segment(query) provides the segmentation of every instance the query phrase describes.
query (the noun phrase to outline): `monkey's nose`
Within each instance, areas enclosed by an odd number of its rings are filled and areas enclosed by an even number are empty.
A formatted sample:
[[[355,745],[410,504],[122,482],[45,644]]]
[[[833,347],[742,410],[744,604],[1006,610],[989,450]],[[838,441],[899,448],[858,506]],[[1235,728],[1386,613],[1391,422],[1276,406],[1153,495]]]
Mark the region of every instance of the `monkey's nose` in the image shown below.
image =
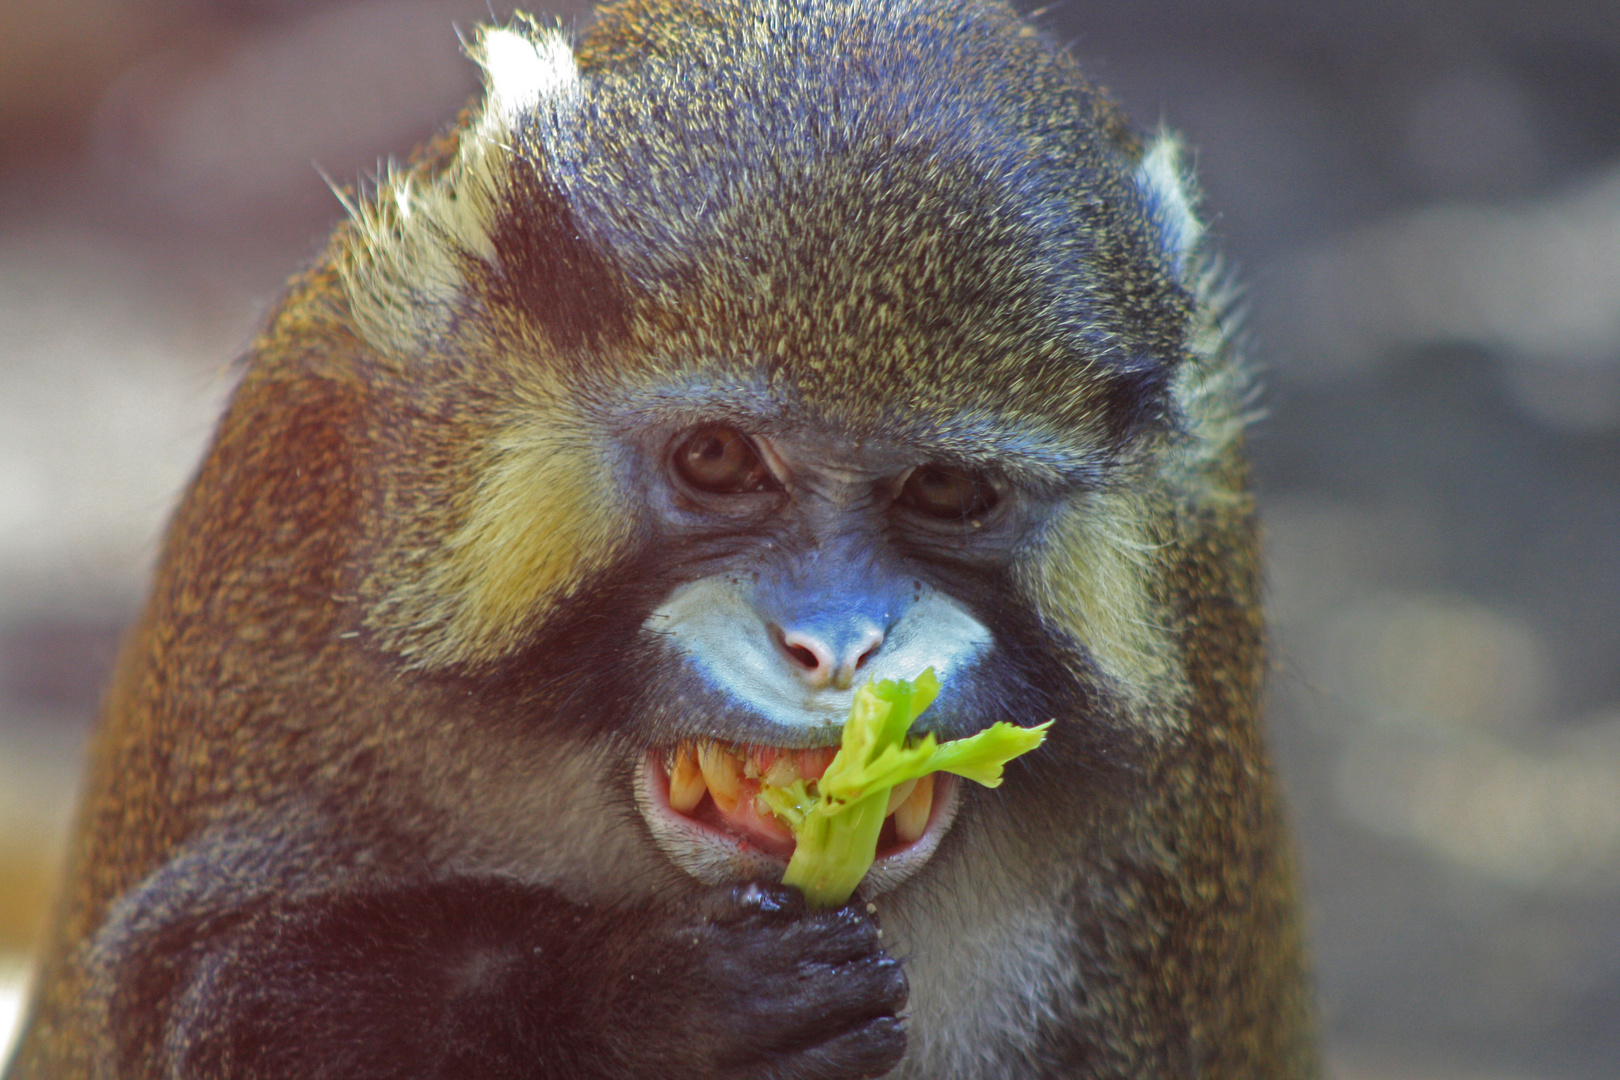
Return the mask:
[[[830,686],[842,690],[852,686],[857,673],[880,649],[884,641],[884,632],[878,627],[868,624],[839,637],[797,629],[787,630],[778,628],[776,634],[780,647],[802,681],[812,689],[821,689]]]

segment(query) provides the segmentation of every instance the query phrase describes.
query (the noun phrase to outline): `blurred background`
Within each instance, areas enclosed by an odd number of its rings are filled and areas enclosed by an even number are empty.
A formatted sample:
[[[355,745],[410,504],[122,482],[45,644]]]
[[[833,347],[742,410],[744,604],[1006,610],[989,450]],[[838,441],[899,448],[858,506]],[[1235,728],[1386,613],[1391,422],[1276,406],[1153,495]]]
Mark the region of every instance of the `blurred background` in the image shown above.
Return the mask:
[[[1068,0],[1039,16],[1143,126],[1172,125],[1195,147],[1215,236],[1248,287],[1255,354],[1264,367],[1268,415],[1252,437],[1270,550],[1273,738],[1298,822],[1331,1074],[1337,1080],[1614,1080],[1620,1072],[1620,7],[1611,0],[1362,0],[1354,5],[1265,0]],[[482,0],[85,0],[0,0],[0,1048],[14,1022],[71,814],[80,753],[121,628],[136,611],[163,518],[204,445],[239,356],[291,271],[313,256],[340,210],[321,174],[346,184],[445,124],[477,88],[455,33],[490,14]]]

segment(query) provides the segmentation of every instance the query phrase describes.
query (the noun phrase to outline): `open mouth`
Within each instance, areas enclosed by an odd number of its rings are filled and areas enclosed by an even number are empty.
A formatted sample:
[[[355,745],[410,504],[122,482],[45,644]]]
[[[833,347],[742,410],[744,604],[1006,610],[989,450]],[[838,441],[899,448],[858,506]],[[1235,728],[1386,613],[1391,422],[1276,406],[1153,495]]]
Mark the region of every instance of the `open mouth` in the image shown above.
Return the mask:
[[[706,884],[755,879],[779,880],[794,849],[793,836],[758,797],[762,784],[784,787],[800,779],[819,779],[836,753],[836,748],[795,749],[704,740],[649,753],[637,780],[637,801],[656,842],[677,865]],[[876,861],[859,889],[867,897],[888,891],[917,871],[933,853],[955,815],[958,792],[957,780],[947,774],[934,774],[894,788],[878,843]]]

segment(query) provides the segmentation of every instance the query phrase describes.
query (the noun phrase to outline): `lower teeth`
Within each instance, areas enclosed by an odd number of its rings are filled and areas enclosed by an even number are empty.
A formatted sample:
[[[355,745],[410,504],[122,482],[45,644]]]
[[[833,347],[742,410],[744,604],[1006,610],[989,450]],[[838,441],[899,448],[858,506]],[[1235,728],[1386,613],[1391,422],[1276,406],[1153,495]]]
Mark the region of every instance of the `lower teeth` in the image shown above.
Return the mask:
[[[687,815],[696,809],[707,792],[724,818],[738,817],[743,800],[754,798],[761,783],[783,788],[802,778],[813,783],[826,770],[832,751],[757,751],[740,753],[719,742],[709,741],[699,744],[680,744],[666,760],[670,808]],[[912,843],[923,835],[932,811],[934,780],[932,775],[894,788],[886,812],[893,819],[896,838],[902,843]],[[768,812],[760,815],[770,821]]]

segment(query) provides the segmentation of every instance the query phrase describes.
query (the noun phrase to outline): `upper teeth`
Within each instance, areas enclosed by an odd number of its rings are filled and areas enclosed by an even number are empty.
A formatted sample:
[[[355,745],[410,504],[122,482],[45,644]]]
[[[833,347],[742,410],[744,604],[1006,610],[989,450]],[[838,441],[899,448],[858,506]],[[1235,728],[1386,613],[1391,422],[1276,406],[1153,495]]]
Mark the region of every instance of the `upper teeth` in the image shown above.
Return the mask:
[[[683,746],[677,751],[669,772],[669,803],[673,809],[685,813],[696,807],[705,793],[707,784],[695,758],[689,747]]]
[[[891,789],[885,814],[892,814],[907,800],[917,785],[917,780],[908,780]]]
[[[828,748],[793,751],[761,746],[740,747],[708,740],[697,744],[680,743],[667,762],[669,806],[679,813],[691,813],[708,793],[722,814],[734,815],[745,798],[756,798],[761,782],[782,788],[800,779],[813,780],[822,776],[836,751]],[[932,775],[898,785],[890,792],[887,813],[893,815],[897,840],[905,844],[917,840],[925,831],[932,809],[934,786]],[[766,818],[771,813],[761,800],[755,809]]]
[[[717,806],[724,812],[729,813],[735,810],[742,797],[743,763],[740,758],[724,749],[718,743],[708,742],[697,747],[697,758],[701,771],[702,778]]]
[[[921,836],[926,828],[933,802],[934,776],[930,774],[922,777],[915,782],[915,787],[893,812],[898,840],[907,843],[912,842]]]

